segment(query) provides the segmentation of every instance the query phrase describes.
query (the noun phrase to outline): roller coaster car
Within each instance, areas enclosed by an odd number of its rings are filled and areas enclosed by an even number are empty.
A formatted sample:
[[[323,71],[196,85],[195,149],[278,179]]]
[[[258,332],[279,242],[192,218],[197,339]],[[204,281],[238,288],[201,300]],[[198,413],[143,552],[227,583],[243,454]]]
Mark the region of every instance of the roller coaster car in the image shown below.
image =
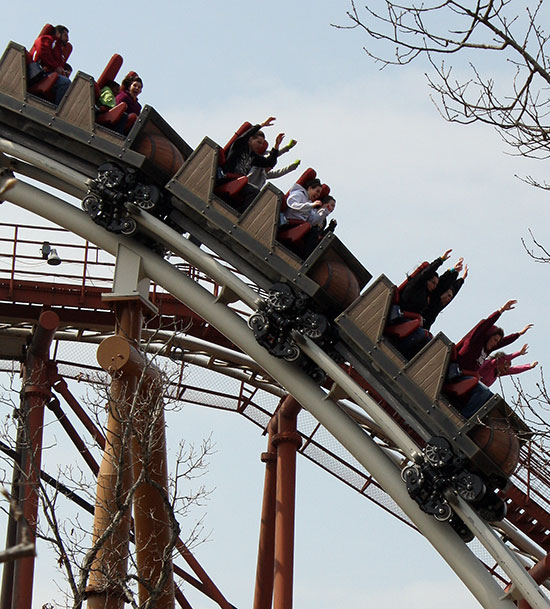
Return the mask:
[[[0,59],[0,134],[14,142],[53,158],[91,178],[96,178],[98,166],[108,162],[117,163],[122,167],[140,171],[146,180],[153,181],[161,187],[175,174],[192,152],[191,148],[152,107],[146,105],[126,138],[108,128],[109,120],[103,125],[96,122],[96,84],[91,76],[77,71],[65,96],[57,108],[47,101],[32,93],[35,89],[28,90],[26,66],[28,55],[24,47],[11,41]],[[115,55],[110,61],[100,78],[108,78],[122,59]]]
[[[480,507],[480,512],[488,519],[498,520],[504,516],[505,508],[502,501],[496,498],[495,490],[507,488],[508,479],[518,464],[520,444],[526,442],[532,435],[531,431],[498,394],[494,394],[471,418],[465,419],[449,400],[451,392],[446,380],[454,345],[441,332],[408,363],[384,336],[391,305],[395,300],[396,288],[385,276],[381,276],[334,321],[340,336],[344,340],[339,347],[341,354],[372,386],[386,401],[407,427],[412,428],[425,443],[426,467],[433,469],[434,455],[440,452],[445,455],[441,462],[454,463],[457,467],[440,470],[451,482],[458,480],[457,492]],[[415,465],[405,477],[409,490],[416,488],[418,504],[438,517],[429,507],[432,497],[427,501],[424,491],[418,499],[419,479],[425,480],[430,477]],[[486,500],[463,488],[464,479],[457,478],[464,470],[474,480],[481,479],[485,489],[479,495],[486,496]],[[453,388],[459,394],[471,390],[470,386],[457,386]]]
[[[242,271],[264,289],[268,290],[272,284],[283,281],[291,285],[295,291],[313,299],[324,313],[332,316],[339,313],[354,300],[371,277],[369,273],[332,232],[327,233],[318,246],[305,261],[278,241],[277,234],[282,203],[282,193],[269,183],[242,214],[217,196],[215,184],[221,150],[210,138],[205,138],[181,169],[167,185],[167,189],[172,195],[172,212],[169,220],[182,231],[189,231],[218,254]]]

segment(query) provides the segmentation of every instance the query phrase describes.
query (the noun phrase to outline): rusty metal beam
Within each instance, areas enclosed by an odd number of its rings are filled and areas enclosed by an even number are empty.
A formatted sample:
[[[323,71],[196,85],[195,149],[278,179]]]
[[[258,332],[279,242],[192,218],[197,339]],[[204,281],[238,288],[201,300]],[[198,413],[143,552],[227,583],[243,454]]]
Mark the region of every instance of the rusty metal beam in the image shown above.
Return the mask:
[[[45,403],[50,399],[51,389],[47,373],[47,367],[50,346],[59,323],[59,317],[50,310],[41,314],[30,344],[24,366],[24,380],[22,390],[21,420],[24,426],[23,442],[19,450],[21,457],[19,491],[19,501],[23,514],[23,522],[18,526],[17,539],[18,544],[26,537],[29,541],[34,542],[36,537],[36,528],[38,520],[39,484],[41,465],[42,441]],[[12,609],[31,609],[35,560],[33,555],[17,561],[15,565],[12,598]]]
[[[301,444],[301,437],[297,431],[297,418],[301,406],[290,394],[283,402],[278,414],[278,432],[273,438],[273,443],[277,449],[277,479],[276,502],[275,535],[275,562],[273,600],[273,609],[292,609],[293,594],[294,549],[296,462],[297,451]]]
[[[106,437],[106,445],[98,477],[92,544],[96,552],[90,567],[88,583],[86,590],[88,609],[122,609],[125,601],[123,589],[120,582],[126,578],[130,534],[131,514],[128,498],[133,479],[132,462],[129,438],[130,431],[127,427],[131,405],[137,386],[137,377],[130,375],[122,375],[112,379],[108,407],[108,417]],[[117,333],[132,340],[139,341],[141,332],[142,316],[140,304],[129,301],[118,307],[118,322]]]
[[[277,453],[273,442],[273,438],[277,430],[278,422],[278,411],[272,418],[268,426],[268,436],[267,451],[260,456],[265,465],[265,473],[260,530],[253,609],[271,609],[273,594],[275,553],[275,525],[276,503],[277,461]]]

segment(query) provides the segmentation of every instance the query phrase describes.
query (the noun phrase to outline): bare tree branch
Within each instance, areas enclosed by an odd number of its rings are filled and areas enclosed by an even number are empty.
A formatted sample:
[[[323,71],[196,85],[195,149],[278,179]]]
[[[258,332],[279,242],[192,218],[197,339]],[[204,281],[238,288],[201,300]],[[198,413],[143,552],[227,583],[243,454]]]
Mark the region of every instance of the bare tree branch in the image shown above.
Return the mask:
[[[520,14],[518,4],[507,0],[479,0],[472,5],[460,0],[415,4],[397,4],[389,0],[372,0],[360,11],[355,1],[351,0],[347,15],[352,24],[348,26],[335,25],[338,29],[362,29],[370,40],[365,52],[383,67],[391,65],[407,65],[424,56],[432,73],[426,75],[434,95],[433,100],[445,120],[466,124],[480,122],[496,127],[505,142],[523,156],[542,159],[550,157],[550,128],[548,120],[550,105],[548,90],[550,83],[550,64],[547,45],[549,38],[543,27],[542,0],[538,0],[533,8],[526,6]],[[473,60],[488,52],[491,56],[491,70],[499,75],[498,80],[483,73]],[[463,64],[445,63],[453,58],[458,62],[458,56],[463,57]],[[471,77],[464,77],[466,67],[471,71]]]

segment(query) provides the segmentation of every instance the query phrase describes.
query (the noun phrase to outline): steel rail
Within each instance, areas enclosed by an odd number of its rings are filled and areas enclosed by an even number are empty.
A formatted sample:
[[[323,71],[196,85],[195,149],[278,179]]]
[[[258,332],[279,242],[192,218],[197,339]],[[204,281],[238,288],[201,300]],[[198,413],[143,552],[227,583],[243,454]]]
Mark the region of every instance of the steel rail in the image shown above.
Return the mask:
[[[87,189],[86,182],[88,178],[84,174],[67,167],[61,163],[51,158],[19,144],[10,141],[4,138],[0,137],[0,152],[21,160],[28,164],[33,166],[45,173],[55,176],[59,181],[60,186],[66,183],[84,194]],[[39,179],[39,174],[37,173],[35,179]],[[71,190],[68,194],[72,194]]]
[[[237,277],[227,268],[223,266],[212,257],[190,241],[150,214],[133,206],[135,220],[143,229],[154,236],[171,250],[210,277],[217,283],[228,289],[252,309],[256,309],[261,299],[258,294]]]
[[[520,593],[514,599],[524,598],[532,609],[544,609],[550,606],[548,599],[542,592],[538,585],[533,586],[533,579],[526,570],[516,554],[508,549],[493,529],[489,527],[478,515],[468,503],[455,493],[448,491],[445,495],[455,511],[491,555],[497,560],[500,567],[510,578],[513,585],[510,592],[514,591],[514,586]],[[501,550],[506,547],[506,553]]]

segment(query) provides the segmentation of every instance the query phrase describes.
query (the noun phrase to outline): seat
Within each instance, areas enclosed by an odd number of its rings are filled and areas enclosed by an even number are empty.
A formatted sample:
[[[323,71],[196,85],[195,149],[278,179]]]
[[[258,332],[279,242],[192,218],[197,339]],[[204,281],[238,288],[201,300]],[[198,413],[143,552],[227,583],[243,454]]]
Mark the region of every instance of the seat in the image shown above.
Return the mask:
[[[248,183],[248,179],[246,176],[242,176],[235,174],[229,174],[234,176],[227,182],[216,187],[215,189],[215,193],[223,198],[228,197],[232,199],[236,198],[240,194],[244,187]]]
[[[121,55],[115,53],[110,59],[102,73],[94,84],[95,98],[97,103],[99,99],[101,91],[109,81],[114,81],[123,63],[123,59]],[[121,119],[127,109],[127,105],[124,101],[111,108],[104,106],[99,106],[99,110],[96,116],[96,122],[108,128],[114,128]],[[125,130],[127,134],[137,117],[135,117],[130,126],[126,125]]]
[[[303,222],[295,220],[291,220],[280,228],[277,237],[278,240],[284,244],[294,244],[302,240],[309,231],[311,230],[312,226],[309,222]]]
[[[420,314],[403,310],[400,314],[400,321],[393,323],[389,320],[384,330],[384,334],[390,338],[398,341],[406,338],[422,326],[422,318]],[[403,292],[409,281],[430,264],[424,261],[420,266],[415,269],[394,291],[391,308],[399,305],[400,299]]]
[[[302,174],[295,182],[303,186],[306,183],[317,177],[316,171],[312,168],[307,168]],[[282,196],[281,212],[283,213],[287,210],[287,200],[290,192],[288,192]]]
[[[443,391],[452,399],[463,399],[470,391],[476,387],[479,381],[479,378],[477,372],[466,371],[462,371],[462,376],[457,379],[456,381],[448,383],[443,386]]]
[[[430,262],[424,261],[409,275],[405,279],[397,288],[395,298],[398,299],[403,292],[409,281],[412,279],[422,271],[428,266]]]
[[[422,317],[418,314],[405,311],[402,315],[404,321],[387,325],[384,330],[384,334],[390,338],[400,340],[410,336],[415,331],[421,327],[422,323]]]
[[[225,181],[214,188],[214,193],[228,202],[237,201],[243,189],[248,183],[248,178],[239,174],[225,174]],[[223,169],[231,146],[238,137],[243,134],[253,126],[250,122],[244,122],[237,130],[224,147],[219,150],[218,157],[218,168]]]
[[[224,166],[229,150],[236,139],[245,132],[252,127],[251,123],[246,121],[240,126],[231,138],[219,152],[218,161],[218,166],[222,168]]]
[[[38,82],[28,88],[28,92],[32,94],[47,100],[53,103],[55,99],[54,88],[59,76],[59,74],[55,72],[52,72]]]

